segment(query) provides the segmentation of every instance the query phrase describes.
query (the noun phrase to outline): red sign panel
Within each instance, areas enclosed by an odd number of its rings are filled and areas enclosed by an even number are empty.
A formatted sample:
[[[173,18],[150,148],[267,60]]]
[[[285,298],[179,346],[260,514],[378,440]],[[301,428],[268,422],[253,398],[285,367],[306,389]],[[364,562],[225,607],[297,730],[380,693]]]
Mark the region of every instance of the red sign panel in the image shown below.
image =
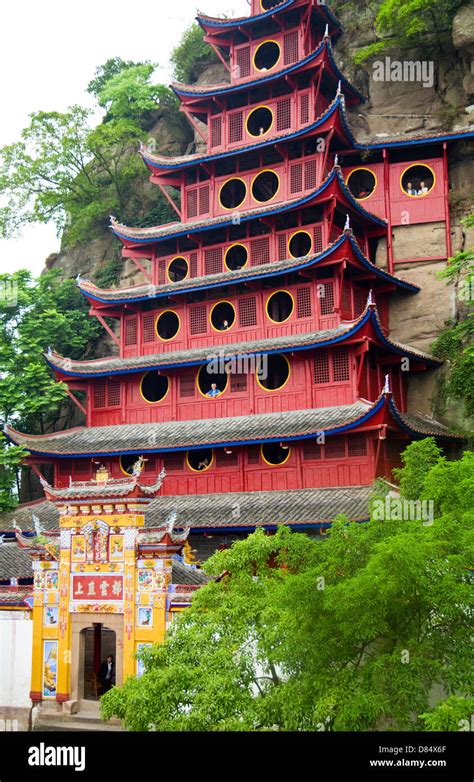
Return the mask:
[[[117,601],[123,599],[123,575],[99,575],[91,574],[89,575],[74,575],[72,581],[72,600],[99,601]]]

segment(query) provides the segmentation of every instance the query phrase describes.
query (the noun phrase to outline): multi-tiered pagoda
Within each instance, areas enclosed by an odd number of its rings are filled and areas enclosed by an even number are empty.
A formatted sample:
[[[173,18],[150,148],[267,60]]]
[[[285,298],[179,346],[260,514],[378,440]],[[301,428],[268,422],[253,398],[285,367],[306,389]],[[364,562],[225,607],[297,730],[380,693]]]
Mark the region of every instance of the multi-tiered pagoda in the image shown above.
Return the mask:
[[[54,465],[54,486],[45,485],[48,498],[61,508],[59,562],[65,562],[59,616],[66,635],[74,615],[93,622],[92,610],[70,590],[79,564],[69,555],[76,535],[84,538],[83,568],[110,570],[111,549],[101,548],[100,535],[114,536],[126,550],[124,577],[155,568],[159,552],[141,553],[140,535],[162,529],[172,513],[191,530],[190,542],[202,555],[260,526],[273,531],[279,523],[310,531],[326,527],[339,512],[357,521],[366,519],[370,486],[378,476],[389,478],[409,440],[434,434],[443,444],[455,440],[443,426],[407,407],[409,378],[437,367],[435,358],[394,340],[390,334],[390,302],[396,297],[410,308],[420,288],[394,274],[397,262],[415,260],[395,255],[393,229],[406,223],[442,225],[445,244],[435,256],[447,258],[451,254],[448,194],[447,145],[458,133],[361,145],[352,136],[346,111],[364,100],[339,70],[331,49],[342,29],[326,5],[306,0],[252,0],[252,15],[237,20],[198,16],[206,38],[229,72],[229,82],[210,86],[172,85],[182,109],[207,146],[205,152],[169,159],[144,148],[140,151],[152,179],[177,210],[177,221],[156,227],[130,228],[113,219],[111,228],[123,245],[123,255],[137,265],[144,282],[131,288],[104,291],[85,279],[78,283],[92,310],[118,346],[116,355],[100,360],[76,361],[51,353],[46,357],[58,380],[64,380],[86,419],[83,427],[34,437],[7,429],[10,441],[29,449],[28,462],[39,475],[44,464]],[[136,639],[153,638],[144,631],[134,636],[141,599],[140,584],[149,578],[137,575],[110,604],[123,617],[128,655]],[[71,668],[64,669],[58,698],[78,688],[69,676]],[[38,649],[45,636],[39,625],[35,636]],[[154,610],[165,610],[167,602],[155,598]],[[32,689],[45,695],[38,678]],[[119,327],[111,330],[109,320],[117,319]],[[74,395],[85,391],[84,405]],[[181,195],[170,199],[170,187]]]

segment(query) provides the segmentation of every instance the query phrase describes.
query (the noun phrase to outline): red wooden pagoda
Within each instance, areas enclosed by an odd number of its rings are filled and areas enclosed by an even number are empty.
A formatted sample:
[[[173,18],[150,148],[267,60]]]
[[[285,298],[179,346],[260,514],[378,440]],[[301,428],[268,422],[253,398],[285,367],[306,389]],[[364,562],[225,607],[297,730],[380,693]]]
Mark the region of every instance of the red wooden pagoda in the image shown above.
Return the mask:
[[[38,472],[43,464],[54,464],[56,491],[93,478],[99,464],[116,480],[130,474],[139,455],[146,459],[141,485],[154,485],[163,468],[167,476],[156,499],[147,507],[146,526],[161,525],[173,509],[194,534],[230,535],[283,523],[306,529],[326,527],[338,512],[356,520],[366,519],[370,486],[377,476],[389,477],[410,439],[433,435],[446,444],[455,439],[441,424],[407,409],[407,384],[412,373],[426,372],[438,364],[431,356],[395,341],[390,335],[389,312],[391,297],[403,297],[408,308],[419,288],[395,275],[396,259],[392,244],[392,228],[404,224],[404,212],[410,210],[410,223],[444,223],[446,243],[438,255],[447,259],[451,251],[448,197],[447,144],[461,134],[434,135],[362,145],[352,136],[346,111],[364,99],[339,70],[331,50],[342,29],[326,5],[307,0],[252,0],[251,16],[237,20],[198,16],[206,38],[229,72],[229,82],[212,86],[172,85],[184,113],[207,144],[207,151],[176,158],[164,157],[142,147],[141,154],[154,182],[168,198],[170,186],[180,193],[175,223],[132,229],[112,218],[112,230],[123,245],[123,254],[143,272],[142,285],[106,291],[83,279],[77,283],[117,346],[117,355],[93,361],[73,361],[52,352],[46,357],[58,380],[67,382],[70,392],[86,391],[85,426],[44,436],[31,436],[7,429],[8,438],[30,451],[29,461]],[[117,333],[106,324],[111,317],[119,321]],[[380,263],[380,246],[386,246],[386,262]]]

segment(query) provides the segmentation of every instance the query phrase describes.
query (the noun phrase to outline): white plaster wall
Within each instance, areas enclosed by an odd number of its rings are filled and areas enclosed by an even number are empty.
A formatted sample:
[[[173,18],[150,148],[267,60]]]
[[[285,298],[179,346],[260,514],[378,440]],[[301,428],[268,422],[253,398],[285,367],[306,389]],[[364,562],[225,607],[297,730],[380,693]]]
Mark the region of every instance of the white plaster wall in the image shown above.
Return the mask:
[[[18,612],[0,612],[0,707],[20,708],[29,707],[31,703],[29,695],[31,684],[32,640],[33,622]],[[18,613],[22,617],[18,619]]]

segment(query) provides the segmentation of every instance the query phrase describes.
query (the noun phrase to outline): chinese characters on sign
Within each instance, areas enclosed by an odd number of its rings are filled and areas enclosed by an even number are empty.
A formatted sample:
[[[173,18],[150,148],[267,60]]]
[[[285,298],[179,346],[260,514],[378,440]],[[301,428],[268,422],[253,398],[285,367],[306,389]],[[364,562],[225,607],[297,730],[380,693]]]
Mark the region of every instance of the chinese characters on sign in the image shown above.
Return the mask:
[[[89,574],[85,575],[74,575],[72,587],[72,600],[116,601],[123,600],[123,576],[115,575],[96,575]]]

